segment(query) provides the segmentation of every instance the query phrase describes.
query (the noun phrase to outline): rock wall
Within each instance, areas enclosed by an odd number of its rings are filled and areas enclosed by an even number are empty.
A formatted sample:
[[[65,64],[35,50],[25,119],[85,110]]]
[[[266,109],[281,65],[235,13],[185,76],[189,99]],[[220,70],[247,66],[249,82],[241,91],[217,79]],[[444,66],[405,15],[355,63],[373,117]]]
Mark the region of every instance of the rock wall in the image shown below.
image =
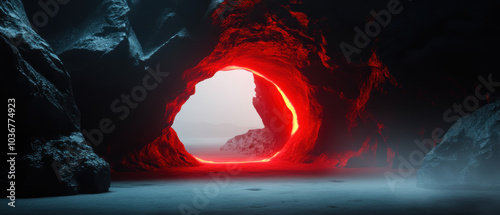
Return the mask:
[[[14,119],[16,143],[14,147],[17,154],[13,160],[17,161],[15,165],[16,197],[28,197],[54,195],[66,195],[82,193],[94,193],[107,191],[110,185],[110,168],[108,163],[94,153],[92,147],[86,144],[80,130],[80,113],[74,101],[70,77],[63,64],[47,42],[32,29],[21,2],[16,0],[9,0],[0,2],[0,48],[3,56],[0,60],[3,67],[2,74],[4,96],[15,99],[15,106]],[[6,180],[9,169],[3,161],[1,179]]]
[[[58,7],[58,13],[50,19],[48,24],[39,30],[40,35],[47,41],[61,59],[72,78],[75,101],[82,114],[82,132],[98,154],[105,157],[117,169],[129,169],[122,165],[126,158],[136,157],[138,152],[143,157],[149,155],[139,151],[148,149],[156,140],[170,135],[168,131],[172,121],[165,112],[166,103],[174,98],[184,84],[181,78],[181,73],[198,62],[210,46],[210,38],[199,36],[209,34],[211,26],[205,23],[206,11],[210,6],[210,2],[186,1],[179,2],[171,1],[138,1],[112,0],[96,1],[72,1]],[[34,16],[41,9],[37,2],[24,1],[28,16]],[[188,165],[198,165],[197,161],[182,148],[178,152],[191,159],[183,160]],[[176,164],[181,161],[171,161]]]

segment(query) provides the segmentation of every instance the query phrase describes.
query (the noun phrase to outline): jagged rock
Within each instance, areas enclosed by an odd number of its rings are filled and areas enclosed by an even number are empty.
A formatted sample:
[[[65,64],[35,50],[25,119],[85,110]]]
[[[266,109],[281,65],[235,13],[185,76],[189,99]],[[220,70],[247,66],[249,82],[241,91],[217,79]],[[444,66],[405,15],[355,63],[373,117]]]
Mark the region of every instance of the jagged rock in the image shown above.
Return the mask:
[[[220,149],[222,151],[234,151],[241,154],[262,157],[266,157],[271,156],[282,148],[285,142],[280,138],[276,137],[274,133],[268,128],[261,129],[253,129],[244,134],[235,136],[226,142]]]
[[[15,110],[14,114],[16,142],[15,149],[16,155],[16,196],[23,197],[32,196],[65,195],[81,193],[91,193],[108,191],[110,183],[110,172],[109,165],[95,154],[90,146],[84,144],[82,135],[80,131],[80,113],[73,98],[71,80],[62,63],[46,41],[37,34],[31,27],[23,8],[23,4],[18,0],[8,0],[0,2],[0,49],[4,57],[0,59],[3,69],[1,81],[3,80],[2,88],[8,97],[15,99]],[[7,179],[6,174],[9,169],[3,161],[1,173],[1,180]]]
[[[114,169],[120,171],[142,171],[146,170],[151,171],[158,169],[173,167],[192,166],[196,166],[200,164],[196,158],[185,150],[185,148],[179,139],[175,131],[171,128],[168,128],[164,134],[152,142],[136,152],[131,153],[123,160],[122,165],[115,166]]]
[[[73,99],[70,77],[56,54],[52,51],[50,46],[31,28],[20,1],[3,1],[0,5],[0,14],[2,21],[0,25],[1,47],[3,55],[2,64],[6,68],[6,72],[2,72],[2,78],[5,82],[2,86],[7,95],[16,99],[16,109],[18,113],[16,117],[19,129],[26,131],[29,136],[56,137],[60,135],[67,135],[80,129],[80,114]]]
[[[498,166],[500,163],[500,101],[485,106],[471,114],[458,120],[449,130],[445,135],[442,142],[434,148],[425,156],[422,167],[418,170],[417,177],[417,186],[427,188],[436,188],[440,189],[455,188],[500,188],[500,169]]]
[[[281,149],[289,138],[292,127],[292,115],[290,111],[286,106],[275,86],[268,81],[263,79],[258,76],[254,76],[254,81],[256,85],[256,94],[252,101],[254,107],[261,118],[264,125],[264,129],[253,129],[244,134],[234,137],[227,141],[225,145],[220,148],[223,151],[234,151],[241,154],[262,157],[268,157],[273,155]]]
[[[21,180],[23,183],[19,186],[20,194],[26,196],[69,195],[83,193],[94,193],[107,192],[111,182],[110,168],[108,163],[94,153],[91,146],[85,141],[81,133],[77,132],[70,135],[54,140],[37,139],[32,142],[33,152],[23,156],[22,166],[25,175]]]

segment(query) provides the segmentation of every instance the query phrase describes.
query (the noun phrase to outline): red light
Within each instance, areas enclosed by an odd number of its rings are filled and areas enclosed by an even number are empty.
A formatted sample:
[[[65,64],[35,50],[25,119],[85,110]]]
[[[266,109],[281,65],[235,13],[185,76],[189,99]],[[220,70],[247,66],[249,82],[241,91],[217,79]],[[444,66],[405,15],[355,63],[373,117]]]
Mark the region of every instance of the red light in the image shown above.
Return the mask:
[[[226,161],[222,162],[214,161],[210,161],[199,158],[195,156],[194,156],[198,161],[202,163],[219,164],[231,164],[248,163],[255,163],[268,162],[279,154],[281,152],[276,152],[272,157],[260,160],[252,161]]]

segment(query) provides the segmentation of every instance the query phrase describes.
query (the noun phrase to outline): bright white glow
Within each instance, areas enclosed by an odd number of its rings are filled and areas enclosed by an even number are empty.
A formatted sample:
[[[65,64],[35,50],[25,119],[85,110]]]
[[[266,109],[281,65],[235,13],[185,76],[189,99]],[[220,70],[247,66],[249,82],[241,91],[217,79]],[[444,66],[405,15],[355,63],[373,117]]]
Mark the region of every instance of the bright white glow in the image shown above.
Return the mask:
[[[214,77],[201,82],[196,85],[196,93],[182,106],[181,110],[177,115],[172,126],[185,146],[189,149],[189,145],[206,145],[208,144],[222,146],[228,139],[238,135],[246,133],[250,129],[263,128],[264,126],[251,101],[255,95],[255,85],[252,73],[244,70],[234,70],[232,71],[220,71],[215,74]]]

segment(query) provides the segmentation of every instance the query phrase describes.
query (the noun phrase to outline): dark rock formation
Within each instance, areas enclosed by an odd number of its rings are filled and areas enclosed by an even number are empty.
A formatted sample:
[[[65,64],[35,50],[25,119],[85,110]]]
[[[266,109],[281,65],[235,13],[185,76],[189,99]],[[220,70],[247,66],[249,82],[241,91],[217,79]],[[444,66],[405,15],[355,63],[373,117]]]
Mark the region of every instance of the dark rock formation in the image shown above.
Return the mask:
[[[3,1],[1,5],[1,14],[2,22],[0,22],[2,41],[2,51],[5,55],[2,59],[2,64],[8,72],[1,72],[6,83],[1,86],[9,96],[16,96],[17,104],[16,109],[19,113],[16,117],[19,128],[28,132],[30,136],[57,137],[62,134],[67,135],[80,129],[80,114],[72,97],[72,90],[69,76],[59,58],[52,50],[49,44],[30,27],[30,23],[24,12],[22,3],[18,1]]]
[[[106,192],[110,186],[111,180],[110,167],[105,161],[94,153],[91,146],[84,139],[82,133],[76,132],[69,136],[54,140],[37,139],[32,141],[33,152],[23,155],[22,165],[23,177],[18,180],[23,182],[19,186],[21,190],[21,195],[26,196],[69,195],[83,193],[95,193]]]
[[[206,33],[210,32],[207,16],[208,10],[211,6],[209,1],[158,1],[93,0],[89,1],[72,1],[59,7],[58,14],[50,18],[49,24],[39,29],[39,33],[50,44],[61,59],[71,76],[76,103],[82,114],[82,132],[98,154],[105,156],[111,164],[121,168],[126,157],[137,152],[144,158],[134,160],[129,167],[136,166],[138,161],[148,160],[149,168],[142,166],[146,169],[165,165],[154,155],[141,151],[147,149],[146,145],[154,142],[168,145],[174,143],[154,141],[166,135],[161,131],[169,128],[173,120],[173,115],[165,113],[166,101],[170,101],[185,85],[181,76],[182,71],[194,66],[207,52],[211,45],[209,37],[200,37],[199,31]],[[34,16],[40,9],[36,1],[24,1],[28,16]],[[190,157],[190,159],[170,161],[175,165],[185,161],[189,165],[197,165],[196,160],[183,149],[179,149],[180,157]],[[112,129],[104,131],[101,127],[103,120],[110,123]]]
[[[436,188],[440,189],[457,188],[500,188],[500,169],[498,166],[500,163],[500,101],[499,101],[483,107],[471,114],[458,120],[449,130],[444,137],[442,142],[434,148],[425,156],[422,167],[418,170],[417,177],[417,186],[427,188]]]
[[[487,77],[496,66],[495,60],[498,56],[498,52],[490,50],[498,50],[498,43],[488,43],[497,36],[493,33],[499,26],[494,23],[500,19],[496,11],[499,7],[498,2],[486,0],[479,3],[467,1],[462,4],[455,4],[451,1],[401,1],[402,13],[391,15],[391,22],[386,26],[381,28],[377,36],[369,37],[370,41],[360,52],[352,55],[352,63],[346,63],[340,47],[341,42],[353,44],[356,37],[355,26],[364,31],[366,24],[373,20],[371,13],[387,9],[387,1],[312,1],[291,7],[293,11],[305,12],[310,20],[319,19],[329,20],[324,23],[318,22],[328,43],[326,49],[334,69],[331,73],[308,70],[303,72],[318,90],[317,99],[324,110],[314,154],[333,154],[344,151],[358,151],[368,136],[375,137],[380,133],[384,139],[378,141],[378,148],[388,147],[406,159],[413,150],[418,150],[415,140],[431,139],[433,130],[439,128],[446,130],[454,123],[443,120],[443,113],[448,109],[452,109],[454,104],[463,105],[464,98],[474,94],[475,87],[480,84],[478,76]],[[387,66],[388,71],[398,85],[391,84],[391,78],[372,80],[377,74],[362,66],[362,62],[367,62],[374,50],[381,62]],[[361,100],[366,102],[359,111],[354,111]],[[355,116],[353,121],[347,119],[346,115]],[[484,105],[487,100],[480,100],[480,105]],[[362,92],[374,84],[371,90]],[[349,122],[356,122],[354,127]],[[497,76],[494,81],[500,80]]]
[[[264,125],[264,129],[256,129],[250,130],[246,133],[230,139],[220,149],[224,151],[233,151],[240,154],[251,155],[259,157],[270,157],[283,148],[290,137],[290,131],[292,128],[292,115],[290,111],[286,106],[280,94],[272,83],[254,74],[254,81],[256,85],[256,94],[253,100],[253,104],[257,112],[261,118]]]
[[[16,197],[34,196],[62,195],[103,192],[107,191],[110,185],[110,172],[109,165],[102,159],[95,154],[90,146],[86,145],[80,130],[80,113],[75,104],[72,91],[70,78],[59,58],[52,50],[49,44],[32,29],[28,18],[23,9],[23,4],[17,0],[7,0],[0,3],[0,49],[3,56],[0,60],[2,67],[2,88],[8,98],[15,98],[15,113],[14,118],[16,143],[15,147],[16,157]],[[2,161],[2,180],[7,179],[6,173],[8,169]]]
[[[136,152],[131,152],[123,161],[123,165],[116,166],[114,170],[125,171],[154,171],[154,170],[172,167],[189,167],[198,164],[198,161],[191,154],[187,153],[184,146],[173,129],[169,128],[166,132],[151,143],[146,145],[141,149]]]

